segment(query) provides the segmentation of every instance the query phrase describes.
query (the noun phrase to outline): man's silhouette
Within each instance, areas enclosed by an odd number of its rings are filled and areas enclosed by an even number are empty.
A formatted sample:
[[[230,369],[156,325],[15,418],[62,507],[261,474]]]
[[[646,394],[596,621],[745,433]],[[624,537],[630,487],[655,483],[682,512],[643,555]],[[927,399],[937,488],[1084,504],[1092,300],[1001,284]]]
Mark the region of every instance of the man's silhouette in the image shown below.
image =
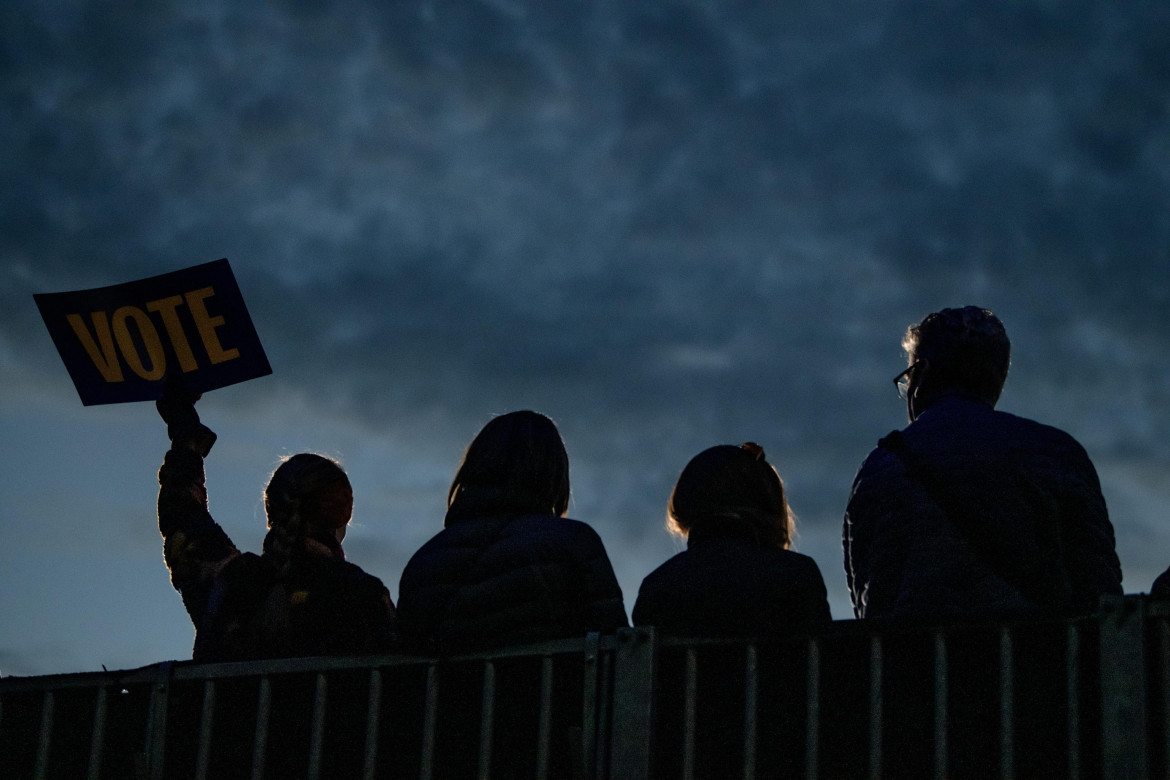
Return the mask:
[[[846,576],[857,618],[1090,609],[1100,594],[1120,594],[1122,576],[1111,526],[1095,469],[1081,445],[1064,431],[994,409],[1008,372],[1011,345],[1001,322],[992,312],[972,306],[935,312],[909,329],[903,342],[909,367],[894,380],[907,403],[910,425],[885,437],[863,463],[855,479],[845,515],[843,537]]]

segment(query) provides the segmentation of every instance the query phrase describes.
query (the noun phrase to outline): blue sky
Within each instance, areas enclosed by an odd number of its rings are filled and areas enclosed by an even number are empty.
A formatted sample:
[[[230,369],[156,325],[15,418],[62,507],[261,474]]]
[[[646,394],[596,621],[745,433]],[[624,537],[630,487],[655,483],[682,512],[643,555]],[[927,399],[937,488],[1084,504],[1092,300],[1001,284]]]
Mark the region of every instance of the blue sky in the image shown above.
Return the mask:
[[[166,431],[149,403],[82,408],[35,309],[32,294],[110,285],[228,256],[275,373],[206,395],[199,408],[220,439],[207,465],[212,511],[241,548],[257,550],[263,535],[262,488],[279,455],[311,448],[340,457],[355,483],[355,525],[346,540],[348,557],[396,588],[408,556],[441,526],[445,491],[466,443],[493,414],[533,407],[558,420],[571,457],[574,516],[598,528],[632,607],[640,578],[680,547],[662,528],[669,488],[689,457],[715,443],[761,442],[785,479],[799,522],[799,547],[821,565],[836,618],[849,617],[840,550],[840,517],[856,467],[878,438],[905,421],[889,379],[904,367],[899,342],[906,325],[941,307],[974,303],[997,311],[1013,339],[1013,367],[1000,407],[1068,429],[1095,459],[1114,521],[1127,592],[1143,591],[1170,562],[1170,323],[1170,10],[1158,3],[821,2],[809,8],[750,2],[404,2],[400,3],[4,3],[0,17],[0,422],[4,489],[0,495],[0,674],[27,674],[129,667],[189,656],[193,630],[163,566],[153,507]]]

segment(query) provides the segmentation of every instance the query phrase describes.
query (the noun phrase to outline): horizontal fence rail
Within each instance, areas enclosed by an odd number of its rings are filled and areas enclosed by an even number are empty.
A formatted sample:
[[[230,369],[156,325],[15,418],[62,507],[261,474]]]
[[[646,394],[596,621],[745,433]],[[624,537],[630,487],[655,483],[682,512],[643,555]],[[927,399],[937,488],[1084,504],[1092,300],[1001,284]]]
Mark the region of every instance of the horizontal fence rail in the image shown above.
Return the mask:
[[[541,778],[870,777],[1146,777],[1170,775],[1170,602],[1127,596],[1103,599],[1096,615],[1067,619],[955,622],[837,622],[820,630],[764,641],[671,637],[648,627],[440,659],[401,655],[292,659],[208,665],[171,661],[135,670],[0,679],[0,774],[6,778],[254,779],[526,777]]]

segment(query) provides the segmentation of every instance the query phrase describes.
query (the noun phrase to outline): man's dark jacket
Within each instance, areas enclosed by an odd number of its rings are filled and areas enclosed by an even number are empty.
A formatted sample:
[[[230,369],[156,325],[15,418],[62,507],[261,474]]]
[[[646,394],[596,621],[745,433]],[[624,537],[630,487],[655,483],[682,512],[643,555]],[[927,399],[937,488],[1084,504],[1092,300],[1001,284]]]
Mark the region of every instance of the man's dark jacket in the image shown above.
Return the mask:
[[[579,637],[593,631],[609,632],[628,625],[621,590],[599,535],[585,523],[548,514],[450,518],[447,527],[421,547],[406,565],[401,578],[397,618],[399,634],[406,647],[417,652],[438,654],[527,643],[547,639]]]
[[[1071,436],[1055,428],[1003,412],[975,399],[952,393],[937,400],[900,433],[893,434],[868,456],[856,477],[845,515],[843,537],[846,576],[857,618],[927,616],[1091,608],[1100,594],[1120,594],[1122,576],[1113,533],[1095,469],[1083,448]]]
[[[793,551],[766,547],[747,534],[736,533],[734,529],[697,525],[688,536],[687,549],[666,561],[643,580],[633,612],[633,624],[653,626],[675,633],[727,636],[779,636],[798,626],[830,622],[831,618],[825,585],[820,571],[812,558]]]

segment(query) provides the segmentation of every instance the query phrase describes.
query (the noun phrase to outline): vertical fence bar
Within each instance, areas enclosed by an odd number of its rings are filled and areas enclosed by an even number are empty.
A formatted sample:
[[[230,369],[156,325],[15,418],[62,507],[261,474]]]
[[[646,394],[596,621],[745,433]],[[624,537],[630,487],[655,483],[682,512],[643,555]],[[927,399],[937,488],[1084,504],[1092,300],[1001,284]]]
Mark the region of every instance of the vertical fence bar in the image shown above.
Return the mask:
[[[259,682],[256,721],[252,760],[252,780],[263,780],[265,767],[269,721],[271,706],[271,684],[268,675],[261,675]]]
[[[1159,649],[1156,661],[1157,674],[1160,682],[1161,714],[1161,731],[1160,748],[1162,752],[1161,760],[1166,772],[1170,772],[1170,622],[1163,614],[1158,620],[1158,643]]]
[[[815,636],[808,639],[807,661],[806,750],[805,773],[808,780],[817,780],[819,767],[820,689],[820,652],[819,641]]]
[[[612,736],[614,729],[614,703],[613,692],[617,652],[603,653],[600,657],[600,673],[599,716],[594,770],[596,777],[609,777],[612,758]]]
[[[1073,622],[1068,625],[1066,633],[1067,703],[1068,720],[1067,724],[1068,758],[1068,780],[1080,780],[1080,737],[1081,733],[1080,712],[1080,686],[1079,682],[1080,670],[1080,631],[1077,623]]]
[[[169,693],[173,660],[157,664],[154,682],[150,690],[150,702],[144,742],[146,747],[147,775],[151,780],[163,780],[164,770]]]
[[[317,780],[320,776],[323,748],[327,698],[327,681],[324,673],[319,672],[316,676],[311,723],[309,754],[307,772],[308,780]]]
[[[1005,625],[1000,628],[999,656],[1000,678],[1000,725],[1001,777],[1009,778],[1014,777],[1014,732],[1015,724],[1013,700],[1014,684],[1013,643],[1010,626]]]
[[[650,628],[623,628],[618,630],[612,690],[613,705],[611,737],[612,741],[610,774],[625,780],[646,780],[651,776],[654,703],[656,687],[656,663],[657,645],[654,630]]]
[[[683,748],[683,780],[693,780],[694,775],[697,695],[697,653],[695,647],[687,647],[685,653]]]
[[[53,690],[46,690],[42,698],[42,706],[34,777],[38,780],[44,780],[47,774],[53,724],[55,702]]]
[[[108,712],[108,692],[106,684],[102,683],[98,687],[95,701],[93,725],[87,773],[87,780],[96,780],[100,777],[104,748],[105,728]]]
[[[492,749],[494,718],[495,690],[495,667],[491,661],[486,661],[484,665],[483,676],[478,772],[477,776],[483,780],[487,780],[491,775]]]
[[[382,674],[379,668],[371,668],[369,678],[369,686],[364,760],[363,765],[363,780],[374,780],[376,773],[380,724],[382,688]]]
[[[1101,684],[1101,726],[1103,775],[1107,777],[1146,777],[1149,773],[1147,749],[1146,690],[1147,680],[1144,649],[1146,612],[1144,598],[1139,596],[1101,598],[1099,632]]]
[[[436,663],[430,663],[427,668],[422,745],[420,751],[420,780],[431,780],[433,773],[437,725],[439,675]]]
[[[600,636],[599,632],[591,632],[586,637],[583,650],[583,696],[582,729],[578,768],[581,777],[593,778],[596,774],[596,752],[598,728],[598,701]]]
[[[207,780],[208,776],[214,720],[216,686],[213,680],[207,679],[203,687],[203,698],[197,747],[196,780]]]
[[[759,678],[758,655],[756,645],[749,643],[745,651],[745,681],[744,685],[745,697],[744,728],[744,771],[743,776],[744,780],[755,780],[756,748],[758,736],[758,698]]]
[[[541,665],[540,709],[539,714],[537,756],[536,776],[538,780],[546,780],[548,773],[552,727],[552,696],[554,667],[552,656],[543,656]]]
[[[947,651],[945,635],[940,631],[934,635],[934,776],[941,779],[947,777],[948,754],[947,735],[948,725],[947,721],[948,673]]]
[[[881,635],[874,633],[870,639],[869,672],[869,776],[875,780],[882,776],[883,718],[883,648]]]

